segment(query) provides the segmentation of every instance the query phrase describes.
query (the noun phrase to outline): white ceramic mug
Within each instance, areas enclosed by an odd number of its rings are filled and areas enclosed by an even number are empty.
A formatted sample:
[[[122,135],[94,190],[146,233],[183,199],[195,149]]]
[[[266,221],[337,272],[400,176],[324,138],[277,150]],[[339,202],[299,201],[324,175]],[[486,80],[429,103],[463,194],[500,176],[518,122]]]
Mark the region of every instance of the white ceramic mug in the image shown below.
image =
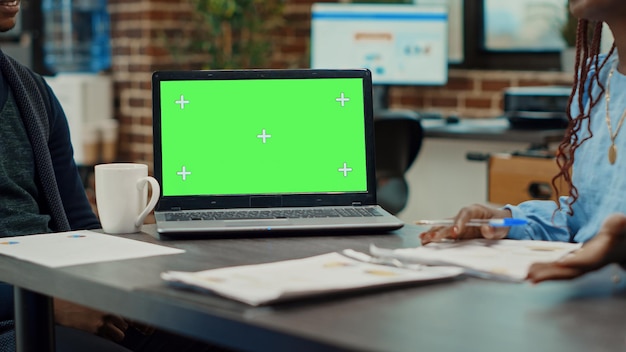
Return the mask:
[[[143,164],[129,163],[112,163],[108,164],[100,164],[95,166],[96,203],[101,224],[104,232],[112,234],[132,233],[139,232],[146,217],[156,205],[160,192],[160,187],[156,179],[148,175],[148,166]],[[148,189],[147,184],[151,185],[152,191],[151,200],[147,202]]]

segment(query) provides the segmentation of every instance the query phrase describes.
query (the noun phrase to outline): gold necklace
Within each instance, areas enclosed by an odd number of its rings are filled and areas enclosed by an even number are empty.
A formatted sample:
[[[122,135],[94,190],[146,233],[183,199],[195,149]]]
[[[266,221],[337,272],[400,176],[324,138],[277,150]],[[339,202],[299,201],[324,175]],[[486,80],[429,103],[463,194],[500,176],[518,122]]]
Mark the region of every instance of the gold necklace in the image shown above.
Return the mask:
[[[615,132],[613,134],[609,111],[610,93],[610,87],[611,79],[617,64],[617,60],[616,63],[612,65],[610,70],[608,76],[605,93],[605,102],[606,110],[605,119],[607,124],[610,140],[611,138],[611,145],[608,151],[608,157],[610,164],[614,164],[616,160],[617,156],[617,148],[615,142],[616,137],[619,132],[626,117],[626,109],[622,114],[618,122]]]

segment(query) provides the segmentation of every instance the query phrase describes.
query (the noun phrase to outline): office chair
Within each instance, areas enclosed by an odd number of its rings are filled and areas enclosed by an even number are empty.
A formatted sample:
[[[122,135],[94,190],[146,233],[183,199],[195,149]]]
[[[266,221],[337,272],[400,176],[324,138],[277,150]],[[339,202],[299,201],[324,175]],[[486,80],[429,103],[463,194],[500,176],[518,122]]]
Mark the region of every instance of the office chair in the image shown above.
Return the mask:
[[[393,214],[399,213],[407,204],[409,193],[409,187],[404,175],[416,158],[422,145],[423,131],[417,112],[405,110],[386,110],[375,114],[374,125],[376,152],[376,164],[377,196],[378,202],[384,209]]]

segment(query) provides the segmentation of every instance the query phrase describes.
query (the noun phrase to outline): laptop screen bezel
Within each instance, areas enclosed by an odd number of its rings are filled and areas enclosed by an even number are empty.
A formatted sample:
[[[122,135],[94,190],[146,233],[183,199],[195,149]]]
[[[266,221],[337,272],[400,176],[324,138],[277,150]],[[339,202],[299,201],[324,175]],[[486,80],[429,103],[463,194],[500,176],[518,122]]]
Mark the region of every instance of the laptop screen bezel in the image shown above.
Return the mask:
[[[198,70],[176,71],[155,71],[152,76],[153,126],[154,176],[161,185],[163,178],[161,141],[162,137],[161,128],[161,116],[160,83],[164,81],[181,80],[234,80],[257,79],[304,79],[327,78],[358,78],[363,82],[364,102],[364,124],[366,153],[367,183],[367,192],[341,192],[306,194],[291,194],[279,195],[273,194],[225,195],[163,196],[162,186],[159,203],[155,209],[158,211],[207,209],[218,209],[268,207],[338,206],[361,205],[376,205],[376,193],[373,108],[372,87],[372,79],[371,72],[366,69],[254,69],[252,70]]]

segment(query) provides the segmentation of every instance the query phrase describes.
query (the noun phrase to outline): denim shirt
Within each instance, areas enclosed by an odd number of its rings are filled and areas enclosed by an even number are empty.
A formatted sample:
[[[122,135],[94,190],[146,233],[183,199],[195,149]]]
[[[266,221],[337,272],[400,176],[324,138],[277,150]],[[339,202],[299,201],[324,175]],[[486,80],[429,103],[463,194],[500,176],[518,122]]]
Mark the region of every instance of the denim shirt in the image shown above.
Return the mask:
[[[604,220],[612,213],[626,213],[626,128],[622,128],[615,139],[617,150],[617,159],[614,165],[609,163],[608,152],[611,145],[611,140],[606,121],[606,105],[604,93],[599,96],[600,89],[597,84],[587,83],[587,87],[591,86],[591,95],[586,95],[586,107],[590,104],[589,97],[599,97],[599,101],[593,108],[590,115],[589,129],[594,134],[576,150],[572,175],[573,184],[577,187],[579,197],[572,207],[574,215],[568,215],[567,197],[560,197],[561,209],[555,213],[556,203],[552,201],[526,201],[516,206],[508,205],[504,208],[511,210],[513,217],[523,218],[529,221],[529,226],[511,227],[507,238],[518,239],[530,239],[575,242],[585,242],[594,237]],[[626,113],[626,76],[615,70],[611,78],[609,112],[613,133],[617,130],[620,118]],[[599,73],[599,79],[606,88],[610,69],[617,63],[617,55],[615,52]],[[586,125],[581,128],[579,141],[590,135]],[[579,109],[575,98],[571,111],[574,115]],[[589,77],[594,74],[590,71]]]

